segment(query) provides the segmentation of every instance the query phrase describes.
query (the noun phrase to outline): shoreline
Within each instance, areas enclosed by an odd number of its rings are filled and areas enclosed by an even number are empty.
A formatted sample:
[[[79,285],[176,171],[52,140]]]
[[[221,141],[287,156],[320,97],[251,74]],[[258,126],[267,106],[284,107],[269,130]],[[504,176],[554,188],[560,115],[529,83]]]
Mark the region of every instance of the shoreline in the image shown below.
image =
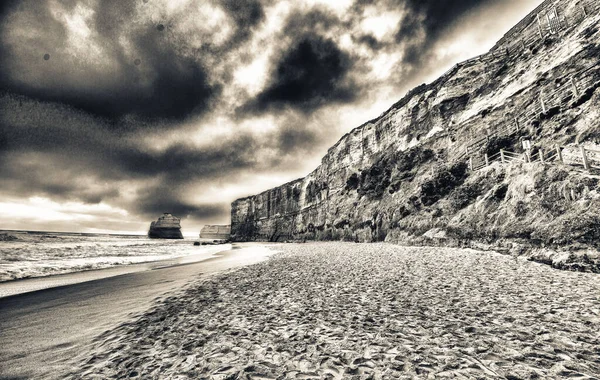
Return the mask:
[[[355,379],[370,378],[395,379],[458,378],[534,378],[557,379],[568,377],[594,378],[600,375],[600,340],[595,327],[600,321],[600,278],[594,274],[554,270],[548,266],[500,254],[469,249],[406,247],[387,244],[324,243],[278,244],[278,253],[266,261],[195,282],[184,291],[160,302],[130,322],[105,333],[97,339],[89,352],[82,352],[69,378],[93,377],[112,378],[250,378]]]
[[[201,252],[197,254],[182,256],[166,259],[127,264],[120,264],[104,268],[99,268],[79,270],[64,273],[52,274],[44,276],[30,277],[0,282],[0,299],[26,293],[70,285],[138,272],[164,267],[201,262],[212,259],[218,254],[232,249],[232,244],[226,244],[222,246],[216,246],[214,251]]]
[[[72,362],[73,357],[83,351],[87,351],[94,340],[104,332],[128,323],[144,313],[156,303],[181,292],[191,285],[220,273],[265,260],[275,252],[266,244],[235,244],[231,250],[223,251],[204,261],[158,267],[154,269],[130,273],[0,298],[0,369],[0,379],[24,378],[60,379],[78,362]]]

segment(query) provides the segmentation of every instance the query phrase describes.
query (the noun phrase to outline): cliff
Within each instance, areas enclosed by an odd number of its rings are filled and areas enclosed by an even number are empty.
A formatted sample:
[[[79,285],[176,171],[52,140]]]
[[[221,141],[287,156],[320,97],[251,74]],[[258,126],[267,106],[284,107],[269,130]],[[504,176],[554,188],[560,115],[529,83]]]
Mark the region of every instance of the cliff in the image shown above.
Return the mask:
[[[229,240],[230,237],[231,227],[230,225],[205,225],[201,230],[199,236],[202,239],[210,239],[225,240]]]
[[[487,54],[459,63],[434,82],[417,87],[379,117],[353,129],[328,150],[319,167],[305,177],[253,196],[236,200],[231,205],[232,240],[345,240],[489,246],[514,253],[527,253],[539,260],[569,266],[571,262],[586,262],[575,269],[600,269],[597,253],[600,235],[597,210],[600,203],[599,176],[578,166],[544,158],[600,143],[600,131],[596,123],[600,99],[596,91],[600,83],[599,3],[594,0],[547,0],[504,36]],[[533,149],[523,151],[523,140],[529,140]],[[507,157],[524,157],[520,162]],[[569,255],[560,253],[568,246]]]
[[[181,230],[180,219],[168,213],[164,213],[157,221],[152,221],[148,233],[148,237],[152,238],[169,239],[184,239]]]

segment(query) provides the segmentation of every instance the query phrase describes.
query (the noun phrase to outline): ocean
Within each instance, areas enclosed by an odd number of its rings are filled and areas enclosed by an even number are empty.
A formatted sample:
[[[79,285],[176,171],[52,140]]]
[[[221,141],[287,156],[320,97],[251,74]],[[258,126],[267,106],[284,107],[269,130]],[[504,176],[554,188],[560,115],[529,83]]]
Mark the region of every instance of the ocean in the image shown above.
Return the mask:
[[[211,257],[214,253],[224,250],[223,246],[214,245],[194,246],[193,242],[200,239],[167,240],[150,239],[145,236],[73,233],[19,231],[0,231],[0,237],[13,236],[7,241],[0,241],[0,283],[19,279],[39,277],[126,265],[166,260],[194,255],[195,261]]]

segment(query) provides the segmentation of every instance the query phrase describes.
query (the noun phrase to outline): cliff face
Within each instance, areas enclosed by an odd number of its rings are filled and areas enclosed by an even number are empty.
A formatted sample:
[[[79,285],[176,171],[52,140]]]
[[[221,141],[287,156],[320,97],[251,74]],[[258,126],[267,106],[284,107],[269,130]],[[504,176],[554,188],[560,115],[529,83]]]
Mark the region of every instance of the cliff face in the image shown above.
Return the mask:
[[[536,169],[534,164],[512,166],[495,164],[481,171],[471,172],[467,168],[485,152],[492,154],[504,149],[520,154],[523,139],[531,140],[535,151],[550,152],[558,145],[571,149],[578,144],[599,143],[600,133],[596,124],[599,100],[596,91],[600,78],[600,62],[599,3],[594,0],[548,0],[507,33],[489,53],[458,64],[433,83],[417,87],[379,117],[354,129],[328,150],[319,167],[305,177],[259,194],[233,201],[231,216],[232,240],[290,240],[417,241],[432,241],[434,235],[446,239],[518,239],[530,237],[556,218],[558,203],[564,216],[578,208],[574,199],[563,201],[559,191],[537,186],[586,188],[586,203],[597,205],[597,180],[584,173],[574,174],[574,167]],[[537,212],[515,211],[517,195],[526,207],[544,203],[547,209]],[[532,186],[525,188],[518,182],[530,175],[537,176]],[[555,244],[549,236],[533,238],[543,246]],[[476,219],[484,213],[494,213],[496,220]],[[470,225],[473,219],[485,222],[490,228]],[[489,135],[484,143],[474,147],[471,142]],[[540,227],[534,232],[529,227],[532,217]],[[480,201],[494,199],[495,204],[483,206]],[[523,236],[518,228],[520,222],[527,232]],[[584,239],[578,243],[590,245],[592,241]],[[556,174],[558,169],[568,174]]]
[[[168,213],[164,213],[157,221],[152,221],[148,233],[148,237],[152,238],[171,239],[184,239],[181,230],[180,219]]]
[[[231,225],[206,225],[201,229],[199,237],[203,239],[207,239],[228,240],[230,237],[231,229]]]

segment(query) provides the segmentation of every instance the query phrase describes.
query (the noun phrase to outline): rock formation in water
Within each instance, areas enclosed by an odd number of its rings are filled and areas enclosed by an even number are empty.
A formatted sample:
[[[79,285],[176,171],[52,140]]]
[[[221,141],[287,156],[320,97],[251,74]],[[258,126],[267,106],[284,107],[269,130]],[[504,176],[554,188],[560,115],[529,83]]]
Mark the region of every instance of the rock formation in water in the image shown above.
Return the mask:
[[[184,239],[181,230],[180,219],[174,216],[169,213],[165,213],[156,221],[152,221],[148,233],[148,237],[152,238],[169,239]]]
[[[232,240],[334,240],[403,242],[413,244],[467,245],[493,248],[515,254],[528,253],[532,259],[581,270],[600,270],[598,251],[600,247],[600,177],[576,165],[584,160],[576,153],[600,143],[600,128],[598,124],[600,73],[600,3],[595,0],[546,0],[511,30],[487,53],[456,65],[435,81],[415,88],[379,117],[354,129],[328,150],[319,167],[305,177],[232,203],[231,220]],[[588,157],[587,167],[600,165],[600,149]]]
[[[205,225],[201,230],[199,236],[202,239],[229,240],[230,237],[231,225]]]

